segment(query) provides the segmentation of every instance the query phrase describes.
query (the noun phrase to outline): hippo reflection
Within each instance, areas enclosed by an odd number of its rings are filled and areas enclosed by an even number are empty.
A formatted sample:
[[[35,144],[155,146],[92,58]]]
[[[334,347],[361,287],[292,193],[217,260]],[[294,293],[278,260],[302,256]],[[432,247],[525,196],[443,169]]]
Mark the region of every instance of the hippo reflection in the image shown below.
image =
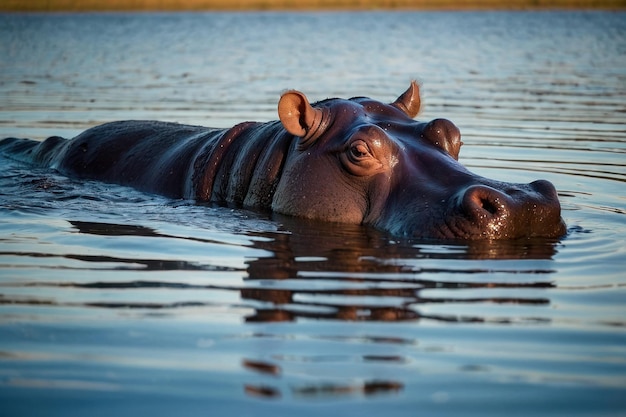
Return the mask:
[[[26,161],[53,168],[68,176],[112,182],[171,197],[193,199],[273,211],[280,214],[324,221],[370,225],[397,235],[420,238],[477,240],[482,239],[509,239],[525,237],[560,237],[565,231],[555,187],[545,180],[526,184],[513,184],[491,180],[472,173],[457,161],[462,142],[459,129],[445,118],[422,123],[413,120],[420,110],[419,85],[413,83],[394,103],[386,104],[368,98],[330,99],[311,104],[300,91],[287,91],[278,102],[279,121],[264,123],[246,122],[229,129],[217,129],[152,121],[125,121],[109,123],[89,129],[70,141],[54,136],[42,142],[10,138],[0,143],[5,152]]]
[[[420,311],[422,306],[437,304],[510,304],[530,306],[544,306],[550,304],[550,299],[530,296],[517,290],[553,288],[555,284],[550,281],[551,270],[542,268],[502,270],[483,269],[473,266],[468,270],[447,267],[446,260],[489,259],[550,259],[556,254],[555,243],[547,239],[501,240],[496,242],[472,241],[454,244],[456,251],[430,251],[417,245],[396,245],[377,230],[346,224],[340,225],[283,218],[284,225],[276,232],[248,232],[252,247],[266,251],[272,255],[248,259],[245,271],[209,264],[197,264],[184,261],[110,257],[94,255],[65,255],[69,258],[95,264],[116,264],[116,270],[135,269],[150,271],[173,271],[244,272],[244,285],[210,285],[160,281],[98,281],[68,284],[74,287],[91,290],[167,288],[190,292],[189,299],[172,303],[121,300],[82,304],[90,307],[158,310],[191,307],[212,307],[214,302],[197,302],[194,295],[196,290],[237,291],[243,303],[252,313],[244,318],[248,322],[267,322],[294,321],[301,319],[356,321],[415,321],[423,319],[440,321],[483,322],[491,319],[477,315],[428,314]],[[168,235],[145,226],[72,221],[72,225],[81,233],[108,236],[139,236],[156,239],[186,239],[208,244],[223,243],[205,239]],[[470,289],[503,289],[512,295],[507,297],[482,296],[471,298],[453,295],[455,290]],[[415,269],[411,262],[417,259],[436,259],[442,261],[440,267]],[[494,275],[494,279],[473,281],[465,279],[458,281],[449,278],[460,272],[467,276],[486,274]],[[497,317],[497,322],[546,320],[536,316],[523,318]],[[446,289],[449,297],[423,295],[423,290]],[[309,280],[335,283],[323,288],[302,283]],[[531,281],[514,279],[521,274],[537,277]],[[19,299],[11,299],[10,303],[24,303]],[[36,305],[45,300],[35,300]],[[440,247],[432,244],[425,247]],[[268,286],[268,280],[275,282]]]

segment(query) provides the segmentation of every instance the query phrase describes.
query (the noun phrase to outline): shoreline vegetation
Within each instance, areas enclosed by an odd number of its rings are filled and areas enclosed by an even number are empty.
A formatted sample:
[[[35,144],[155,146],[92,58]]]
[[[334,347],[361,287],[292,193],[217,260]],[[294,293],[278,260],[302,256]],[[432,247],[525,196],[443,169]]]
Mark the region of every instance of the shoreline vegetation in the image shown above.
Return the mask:
[[[205,11],[282,10],[375,10],[379,9],[392,10],[474,10],[495,9],[510,10],[545,9],[626,9],[626,0],[509,0],[505,3],[501,0],[26,0],[2,0],[0,4],[0,11],[28,12],[93,11]]]

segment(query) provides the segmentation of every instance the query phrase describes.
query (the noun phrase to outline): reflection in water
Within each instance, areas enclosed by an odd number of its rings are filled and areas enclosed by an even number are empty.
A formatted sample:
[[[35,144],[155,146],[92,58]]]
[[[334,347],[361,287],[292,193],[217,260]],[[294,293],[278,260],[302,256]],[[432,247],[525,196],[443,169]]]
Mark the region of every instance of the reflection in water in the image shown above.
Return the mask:
[[[283,229],[276,232],[253,232],[253,247],[267,250],[273,255],[248,260],[246,286],[242,287],[149,281],[77,283],[63,283],[59,285],[83,288],[139,288],[212,289],[239,291],[241,299],[251,301],[256,313],[245,319],[251,322],[293,321],[298,318],[344,320],[389,321],[418,320],[422,318],[449,321],[485,321],[480,317],[456,317],[419,314],[417,308],[423,303],[483,303],[541,305],[550,304],[546,298],[492,297],[462,298],[432,298],[419,295],[423,289],[516,288],[548,288],[554,286],[551,282],[538,280],[533,282],[502,282],[440,281],[416,278],[422,274],[475,274],[488,272],[484,269],[412,268],[409,261],[416,259],[549,259],[554,255],[556,242],[544,239],[507,242],[474,242],[459,244],[449,250],[430,251],[424,249],[430,242],[398,245],[380,232],[358,226],[346,225],[334,225],[283,218]],[[98,256],[66,255],[66,257],[91,262],[113,262],[132,265],[147,270],[184,270],[231,271],[235,269],[211,265],[195,265],[180,261],[124,259]],[[138,235],[171,239],[191,239],[215,244],[212,240],[165,235],[148,227],[73,221],[72,225],[82,233],[110,236]],[[101,307],[152,308],[173,308],[202,303],[179,303],[170,304],[92,303],[88,305]],[[540,269],[523,271],[517,270],[489,271],[490,272],[545,275],[553,271]],[[337,284],[323,287],[305,284],[316,280]]]
[[[351,386],[347,385],[341,386],[328,384],[317,386],[313,385],[301,387],[294,390],[297,395],[306,396],[318,396],[322,395],[326,396],[330,395],[334,396],[341,395],[345,395],[357,393],[361,393],[365,395],[370,395],[397,392],[403,389],[403,384],[393,381],[380,381],[376,380],[366,382],[360,385]]]
[[[220,290],[238,293],[242,302],[254,312],[245,317],[246,322],[291,322],[299,319],[395,322],[427,319],[442,322],[473,322],[510,323],[515,319],[505,317],[489,318],[480,315],[428,314],[419,312],[422,306],[463,304],[544,306],[550,304],[549,298],[530,296],[500,296],[454,297],[454,291],[465,289],[544,289],[554,287],[547,278],[553,271],[544,269],[520,270],[519,265],[512,268],[488,269],[465,263],[460,268],[453,262],[474,259],[527,260],[550,259],[556,252],[556,242],[545,240],[474,242],[453,244],[428,241],[398,241],[375,230],[351,225],[335,225],[281,218],[281,227],[278,231],[249,232],[250,246],[264,251],[269,256],[246,259],[246,270],[211,264],[200,264],[177,260],[139,259],[100,255],[66,254],[64,258],[82,261],[92,265],[94,270],[181,271],[238,272],[246,274],[242,285],[227,285],[157,280],[123,280],[72,282],[27,282],[21,285],[32,287],[62,287],[89,290],[163,289],[189,291],[187,299],[174,301],[128,301],[121,299],[102,301],[74,301],[2,296],[1,304],[44,305],[115,309],[160,310],[213,306],[215,302],[189,299],[198,290]],[[305,383],[291,387],[293,395],[301,397],[319,397],[392,393],[403,390],[403,382],[389,380],[367,380],[351,383]],[[72,226],[82,234],[102,236],[138,236],[149,239],[190,240],[203,244],[229,244],[209,239],[171,235],[145,226],[77,221],[71,221]],[[279,364],[265,360],[244,359],[241,366],[248,371],[274,378],[282,374],[283,370]],[[247,395],[265,398],[282,398],[282,389],[269,382],[261,384],[245,383],[244,391]],[[407,360],[399,355],[362,355],[362,362],[401,364]],[[431,297],[423,295],[424,290],[446,290],[447,296]],[[414,343],[410,340],[385,338],[374,343]],[[437,266],[422,267],[416,261],[436,261]],[[515,281],[520,272],[524,277],[537,276],[534,280]],[[497,280],[484,281],[484,273],[501,277]],[[534,316],[526,321],[546,321],[550,319]],[[35,256],[31,253],[13,253],[14,256]],[[464,277],[458,280],[449,279],[455,276]],[[36,254],[41,257],[57,255]],[[481,277],[474,282],[472,276]]]
[[[394,393],[402,390],[404,386],[402,383],[394,381],[373,380],[358,384],[346,385],[348,384],[341,385],[328,383],[324,384],[314,385],[313,384],[295,387],[292,390],[294,395],[302,397],[335,397],[361,394],[367,396]],[[267,385],[257,385],[246,384],[244,388],[245,394],[255,397],[260,397],[270,399],[280,398],[282,395],[280,389]]]
[[[436,320],[483,321],[480,317],[453,318],[446,316],[422,316],[417,309],[421,303],[485,303],[539,305],[550,304],[546,298],[490,297],[464,298],[444,297],[424,297],[419,294],[426,289],[533,288],[539,289],[554,287],[551,282],[539,279],[532,282],[492,281],[460,281],[425,279],[418,276],[440,274],[446,278],[457,273],[466,276],[483,273],[548,275],[553,271],[544,269],[514,270],[435,268],[416,268],[410,263],[417,259],[452,260],[483,259],[550,259],[555,253],[555,242],[551,240],[498,241],[461,243],[446,250],[430,251],[424,248],[434,242],[425,242],[399,245],[380,232],[358,226],[322,224],[290,219],[280,232],[252,232],[252,247],[269,251],[271,256],[247,260],[245,286],[193,284],[186,282],[139,281],[27,283],[28,286],[57,286],[91,289],[161,288],[186,290],[209,289],[239,291],[241,299],[254,302],[255,314],[245,318],[249,322],[278,321],[292,321],[298,318],[380,321],[418,320],[425,317]],[[96,264],[114,264],[113,269],[156,271],[183,270],[218,271],[237,271],[237,268],[191,263],[184,261],[126,258],[96,255],[65,254],[65,258]],[[208,243],[217,243],[213,240],[169,235],[142,226],[70,221],[82,233],[109,236],[137,235],[151,238],[186,239]],[[86,303],[82,305],[113,308],[170,308],[203,304],[198,302],[158,303],[110,303]],[[53,255],[26,253],[4,253],[4,255],[45,257]],[[311,284],[316,280],[329,284],[322,287]],[[19,301],[40,304],[42,300]]]
[[[267,386],[255,386],[247,384],[244,387],[245,393],[251,396],[267,398],[279,398],[281,395],[280,391],[275,388]]]
[[[281,369],[279,365],[272,364],[265,362],[253,360],[244,360],[243,363],[244,368],[247,368],[264,374],[277,375],[281,373]]]
[[[329,383],[317,384],[309,384],[292,388],[295,395],[305,397],[338,396],[361,394],[366,396],[396,392],[403,389],[403,384],[397,381],[379,380],[373,380],[360,383],[350,384],[333,384]],[[247,359],[243,361],[243,367],[249,370],[273,376],[277,376],[281,373],[281,369],[279,365],[261,361],[255,361]],[[273,387],[267,384],[263,385],[255,385],[247,384],[243,387],[247,395],[269,398],[277,398],[281,397],[281,392],[279,388]],[[387,357],[370,355],[363,357],[363,361],[404,362],[404,359],[394,356]]]

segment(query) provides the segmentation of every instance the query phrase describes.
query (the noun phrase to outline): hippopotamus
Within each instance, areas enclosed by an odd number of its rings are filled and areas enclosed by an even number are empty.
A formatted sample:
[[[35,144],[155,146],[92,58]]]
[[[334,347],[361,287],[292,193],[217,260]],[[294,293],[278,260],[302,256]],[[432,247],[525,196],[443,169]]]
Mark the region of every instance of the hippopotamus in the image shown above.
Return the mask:
[[[107,123],[89,129],[70,140],[55,136],[42,141],[8,138],[0,142],[0,147],[7,155],[55,170],[70,177],[105,181],[171,197],[263,210],[307,219],[368,225],[395,235],[412,238],[466,240],[544,237],[557,238],[565,233],[557,192],[551,182],[540,180],[527,184],[515,184],[488,179],[471,172],[458,161],[462,141],[460,131],[451,121],[441,118],[425,122],[415,121],[421,106],[419,86],[415,81],[391,104],[364,97],[345,99],[334,98],[311,103],[302,92],[291,90],[282,93],[278,103],[278,120],[267,122],[245,122],[226,129],[186,125],[168,122],[131,120]]]

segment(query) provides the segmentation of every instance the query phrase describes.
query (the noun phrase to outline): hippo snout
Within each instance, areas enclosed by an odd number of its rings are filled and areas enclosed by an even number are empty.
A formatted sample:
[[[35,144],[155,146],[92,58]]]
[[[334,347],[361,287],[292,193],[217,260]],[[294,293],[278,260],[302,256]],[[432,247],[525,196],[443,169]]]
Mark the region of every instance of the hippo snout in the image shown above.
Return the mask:
[[[457,206],[454,210],[461,219],[448,219],[448,225],[452,224],[455,234],[461,237],[473,239],[496,239],[540,236],[545,237],[554,237],[561,236],[565,231],[565,227],[560,215],[560,206],[555,187],[548,181],[541,180],[525,185],[508,185],[501,190],[488,185],[472,185],[463,190],[454,201]]]

